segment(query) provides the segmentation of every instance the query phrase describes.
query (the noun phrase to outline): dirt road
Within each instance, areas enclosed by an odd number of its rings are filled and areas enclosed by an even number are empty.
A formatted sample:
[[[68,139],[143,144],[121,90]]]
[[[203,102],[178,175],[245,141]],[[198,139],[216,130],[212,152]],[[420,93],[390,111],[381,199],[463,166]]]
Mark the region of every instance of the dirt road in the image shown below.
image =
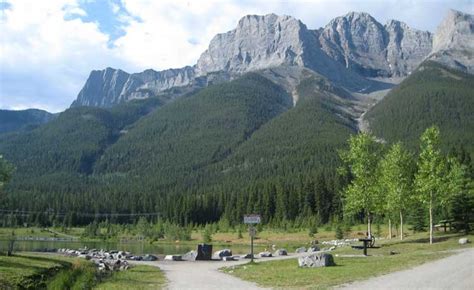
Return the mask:
[[[369,280],[344,285],[338,289],[474,289],[474,249],[471,248],[449,257],[425,264],[413,268],[369,279]]]

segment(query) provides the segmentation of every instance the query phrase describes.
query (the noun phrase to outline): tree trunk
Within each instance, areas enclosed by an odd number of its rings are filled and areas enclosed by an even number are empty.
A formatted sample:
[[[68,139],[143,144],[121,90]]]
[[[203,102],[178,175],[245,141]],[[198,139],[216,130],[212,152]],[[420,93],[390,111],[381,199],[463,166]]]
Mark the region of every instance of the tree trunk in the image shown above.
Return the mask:
[[[401,210],[400,213],[400,239],[403,240],[403,215]]]
[[[430,198],[429,211],[429,219],[430,219],[429,224],[430,230],[429,228],[430,232],[430,244],[434,243],[433,242],[433,224],[432,207],[432,201]]]
[[[368,237],[371,237],[372,236],[371,231],[371,216],[369,212],[368,215]]]
[[[392,227],[391,220],[390,217],[388,223],[389,221],[389,239],[392,239]]]

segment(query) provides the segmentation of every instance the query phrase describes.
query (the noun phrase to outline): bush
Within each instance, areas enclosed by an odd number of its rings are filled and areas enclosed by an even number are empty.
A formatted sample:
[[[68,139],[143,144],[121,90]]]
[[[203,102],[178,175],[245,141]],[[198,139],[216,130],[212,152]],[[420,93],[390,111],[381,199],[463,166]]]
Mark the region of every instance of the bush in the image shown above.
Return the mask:
[[[203,242],[205,243],[209,243],[212,242],[212,233],[210,228],[209,225],[206,225],[202,233]]]
[[[336,239],[343,239],[344,235],[344,232],[342,226],[338,223],[335,228],[335,235]]]

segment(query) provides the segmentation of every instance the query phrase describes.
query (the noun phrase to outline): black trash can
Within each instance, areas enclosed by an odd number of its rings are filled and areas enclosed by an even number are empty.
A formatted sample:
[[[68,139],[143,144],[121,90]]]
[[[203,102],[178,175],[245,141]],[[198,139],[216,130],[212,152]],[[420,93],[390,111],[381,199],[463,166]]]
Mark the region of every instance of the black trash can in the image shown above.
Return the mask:
[[[211,260],[212,256],[212,245],[206,244],[198,244],[197,255],[196,260]]]

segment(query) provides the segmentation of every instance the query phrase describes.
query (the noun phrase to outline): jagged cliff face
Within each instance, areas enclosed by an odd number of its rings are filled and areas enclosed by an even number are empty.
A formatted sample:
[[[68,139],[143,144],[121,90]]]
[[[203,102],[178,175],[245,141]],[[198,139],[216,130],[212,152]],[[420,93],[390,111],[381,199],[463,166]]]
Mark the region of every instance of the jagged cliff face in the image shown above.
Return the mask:
[[[141,73],[129,74],[120,70],[108,69],[101,71],[93,71],[72,106],[98,106],[107,107],[133,99],[151,97],[171,88],[182,87],[201,87],[213,82],[218,75],[225,75],[224,79],[247,72],[281,66],[295,66],[308,68],[351,92],[368,92],[387,88],[384,84],[372,81],[367,77],[403,77],[408,75],[429,55],[433,59],[451,66],[456,66],[466,71],[472,71],[473,64],[472,57],[474,53],[472,16],[453,11],[443,22],[434,38],[430,32],[413,29],[401,22],[392,20],[385,25],[379,23],[367,13],[352,13],[336,18],[323,28],[316,30],[309,30],[301,21],[289,16],[280,16],[273,14],[262,16],[250,15],[242,18],[235,29],[215,36],[207,49],[201,56],[195,66],[161,71],[147,70]]]
[[[92,71],[86,83],[78,95],[77,99],[73,102],[72,106],[90,106],[107,107],[134,99],[148,98],[170,88],[190,85],[194,80],[195,76],[193,67],[187,67],[180,69],[172,69],[158,72],[150,69],[141,73],[129,74],[119,69],[108,68],[101,71]]]
[[[264,16],[250,15],[245,17],[240,20],[236,29],[223,34],[219,34],[214,37],[210,43],[209,47],[201,56],[197,62],[196,69],[197,73],[203,75],[210,72],[221,71],[227,71],[241,73],[271,67],[282,65],[294,65],[303,66],[304,40],[308,35],[308,31],[305,25],[295,18],[288,16],[278,16],[274,14]]]
[[[428,55],[431,50],[432,37],[430,33],[412,29],[402,22],[391,20],[385,26],[379,23],[367,13],[353,13],[332,20],[320,33],[319,40],[324,51],[335,60],[343,64],[347,68],[355,71],[363,76],[376,77],[406,76]]]
[[[474,16],[472,15],[453,10],[450,10],[438,28],[433,41],[433,50],[429,58],[430,59],[459,70],[470,73],[474,73]]]

